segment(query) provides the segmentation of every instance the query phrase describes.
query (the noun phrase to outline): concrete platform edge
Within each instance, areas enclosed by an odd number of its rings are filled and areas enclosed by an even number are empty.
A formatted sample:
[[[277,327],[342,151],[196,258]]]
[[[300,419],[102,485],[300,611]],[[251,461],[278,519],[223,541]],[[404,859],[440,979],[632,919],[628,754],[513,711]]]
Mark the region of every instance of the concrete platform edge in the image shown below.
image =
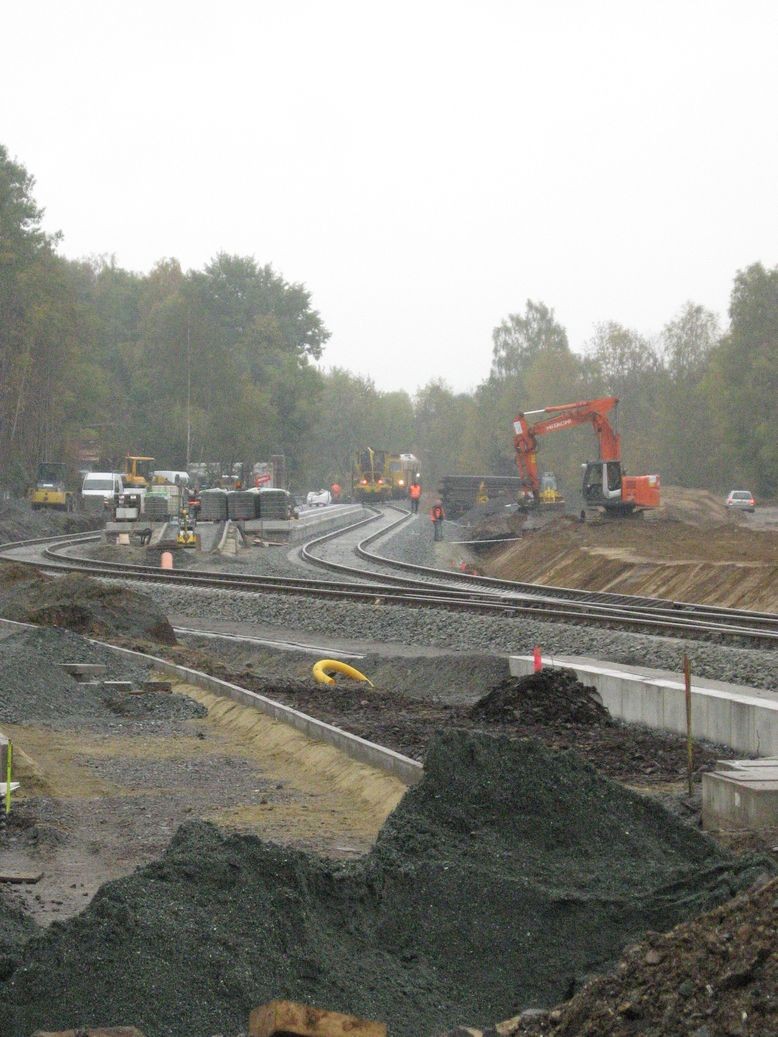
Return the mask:
[[[418,783],[424,774],[422,764],[390,749],[368,741],[266,697],[196,670],[174,664],[160,658],[117,646],[92,638],[84,638],[89,642],[123,655],[153,664],[159,670],[246,706],[257,709],[276,720],[285,723],[313,739],[321,741],[338,749],[353,759],[388,773],[409,786]],[[28,629],[39,629],[36,625],[0,619],[0,625]]]
[[[583,683],[594,686],[611,715],[628,722],[681,734],[686,732],[684,684],[664,676],[642,674],[619,669],[614,664],[598,665],[591,660],[572,657],[543,658],[545,666],[563,666],[574,670]],[[750,695],[747,687],[725,691],[720,688],[707,688],[693,681],[692,686],[692,736],[714,744],[727,746],[738,752],[761,757],[778,756],[778,695],[755,689]],[[519,677],[533,671],[533,657],[528,656],[509,656],[510,673]]]

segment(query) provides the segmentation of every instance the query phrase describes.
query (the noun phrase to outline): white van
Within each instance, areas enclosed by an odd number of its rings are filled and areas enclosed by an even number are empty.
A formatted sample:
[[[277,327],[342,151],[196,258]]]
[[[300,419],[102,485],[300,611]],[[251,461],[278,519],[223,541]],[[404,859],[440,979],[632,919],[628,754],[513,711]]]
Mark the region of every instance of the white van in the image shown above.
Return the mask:
[[[89,472],[84,478],[81,491],[82,500],[85,506],[92,508],[99,506],[107,507],[113,504],[114,494],[124,492],[122,473],[110,472]]]

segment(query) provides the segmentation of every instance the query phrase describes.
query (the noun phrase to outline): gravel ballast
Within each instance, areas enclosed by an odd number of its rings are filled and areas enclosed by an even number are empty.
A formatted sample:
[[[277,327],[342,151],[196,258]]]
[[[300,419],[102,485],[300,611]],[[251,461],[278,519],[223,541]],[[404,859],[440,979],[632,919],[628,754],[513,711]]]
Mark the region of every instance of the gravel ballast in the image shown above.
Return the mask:
[[[86,723],[92,725],[101,723],[111,730],[121,726],[122,718],[141,717],[155,722],[199,716],[205,711],[197,702],[179,695],[151,692],[134,698],[103,685],[102,681],[130,681],[135,687],[149,678],[149,667],[65,630],[43,627],[19,630],[0,641],[0,717],[3,724],[42,725],[54,728],[77,728]],[[69,673],[60,667],[59,663],[99,664],[107,667],[105,673],[95,678],[96,683],[80,683]]]
[[[163,611],[200,619],[218,618],[237,622],[262,624],[345,639],[427,645],[443,649],[471,653],[530,654],[536,644],[541,646],[544,656],[586,656],[612,662],[680,672],[684,651],[689,655],[694,676],[771,690],[778,690],[778,652],[717,645],[715,643],[657,637],[533,620],[471,616],[443,609],[410,609],[388,605],[341,602],[266,593],[260,595],[231,591],[200,591],[196,594],[149,583],[144,585],[144,591]]]
[[[249,836],[227,836],[200,822],[181,828],[163,859],[104,887],[81,916],[50,928],[9,956],[0,988],[0,1032],[9,1037],[27,1037],[37,1026],[49,1030],[86,1025],[136,1025],[150,1037],[201,1037],[242,1032],[250,1008],[273,998],[289,998],[386,1021],[395,1037],[420,1037],[467,1018],[478,1022],[507,1017],[527,1003],[552,1003],[567,994],[584,975],[613,961],[624,944],[648,930],[664,929],[726,899],[772,867],[759,858],[735,859],[652,803],[603,778],[571,753],[551,753],[539,744],[449,733],[432,743],[423,782],[409,791],[386,823],[372,852],[349,866],[276,847]]]

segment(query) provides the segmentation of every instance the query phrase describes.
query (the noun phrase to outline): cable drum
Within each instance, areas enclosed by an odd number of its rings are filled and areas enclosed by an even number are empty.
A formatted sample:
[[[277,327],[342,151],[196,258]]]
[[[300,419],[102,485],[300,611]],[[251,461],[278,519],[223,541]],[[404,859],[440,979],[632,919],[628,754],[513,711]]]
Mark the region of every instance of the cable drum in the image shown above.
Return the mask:
[[[201,521],[213,521],[217,522],[226,520],[228,516],[227,492],[221,489],[216,488],[203,491],[200,498],[201,504],[198,519]]]
[[[233,520],[248,520],[257,518],[258,493],[250,490],[239,490],[227,493],[227,517]]]
[[[289,520],[291,512],[291,496],[286,490],[275,488],[259,489],[258,496],[258,517],[264,520]]]
[[[145,518],[149,521],[163,521],[167,520],[169,513],[169,504],[168,499],[164,494],[156,493],[146,493],[144,503],[144,512]]]

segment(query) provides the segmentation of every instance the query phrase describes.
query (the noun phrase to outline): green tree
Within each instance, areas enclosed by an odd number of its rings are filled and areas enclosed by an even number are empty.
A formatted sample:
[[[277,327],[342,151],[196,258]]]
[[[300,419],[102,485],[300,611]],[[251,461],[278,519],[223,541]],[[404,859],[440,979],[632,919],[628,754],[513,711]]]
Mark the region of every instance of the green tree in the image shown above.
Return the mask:
[[[717,458],[717,431],[710,419],[709,404],[705,390],[705,379],[713,352],[720,338],[719,322],[715,315],[701,306],[687,301],[675,318],[664,326],[660,339],[664,360],[664,384],[660,395],[657,416],[659,451],[658,464],[664,481],[681,485],[718,487]]]
[[[466,393],[455,394],[443,379],[435,379],[420,389],[414,400],[415,422],[415,450],[422,463],[422,484],[426,490],[434,492],[442,475],[452,473],[461,473],[464,466],[464,453],[465,435],[473,405],[473,398]]]
[[[718,461],[720,489],[742,484],[764,497],[778,494],[778,438],[775,427],[776,401],[778,397],[778,266],[768,270],[758,262],[736,274],[729,308],[730,328],[711,358],[711,371],[705,383],[712,425],[719,433],[721,446]]]
[[[664,382],[662,362],[653,345],[646,337],[616,322],[610,321],[596,325],[594,336],[588,347],[592,362],[587,373],[592,396],[618,396],[620,404],[613,421],[622,437],[622,451],[624,470],[633,474],[646,474],[658,472],[660,450],[657,415]]]
[[[524,314],[510,314],[493,331],[493,344],[492,374],[499,378],[503,378],[520,375],[540,352],[563,353],[570,352],[566,331],[555,319],[553,309],[548,308],[544,303],[527,300]]]

